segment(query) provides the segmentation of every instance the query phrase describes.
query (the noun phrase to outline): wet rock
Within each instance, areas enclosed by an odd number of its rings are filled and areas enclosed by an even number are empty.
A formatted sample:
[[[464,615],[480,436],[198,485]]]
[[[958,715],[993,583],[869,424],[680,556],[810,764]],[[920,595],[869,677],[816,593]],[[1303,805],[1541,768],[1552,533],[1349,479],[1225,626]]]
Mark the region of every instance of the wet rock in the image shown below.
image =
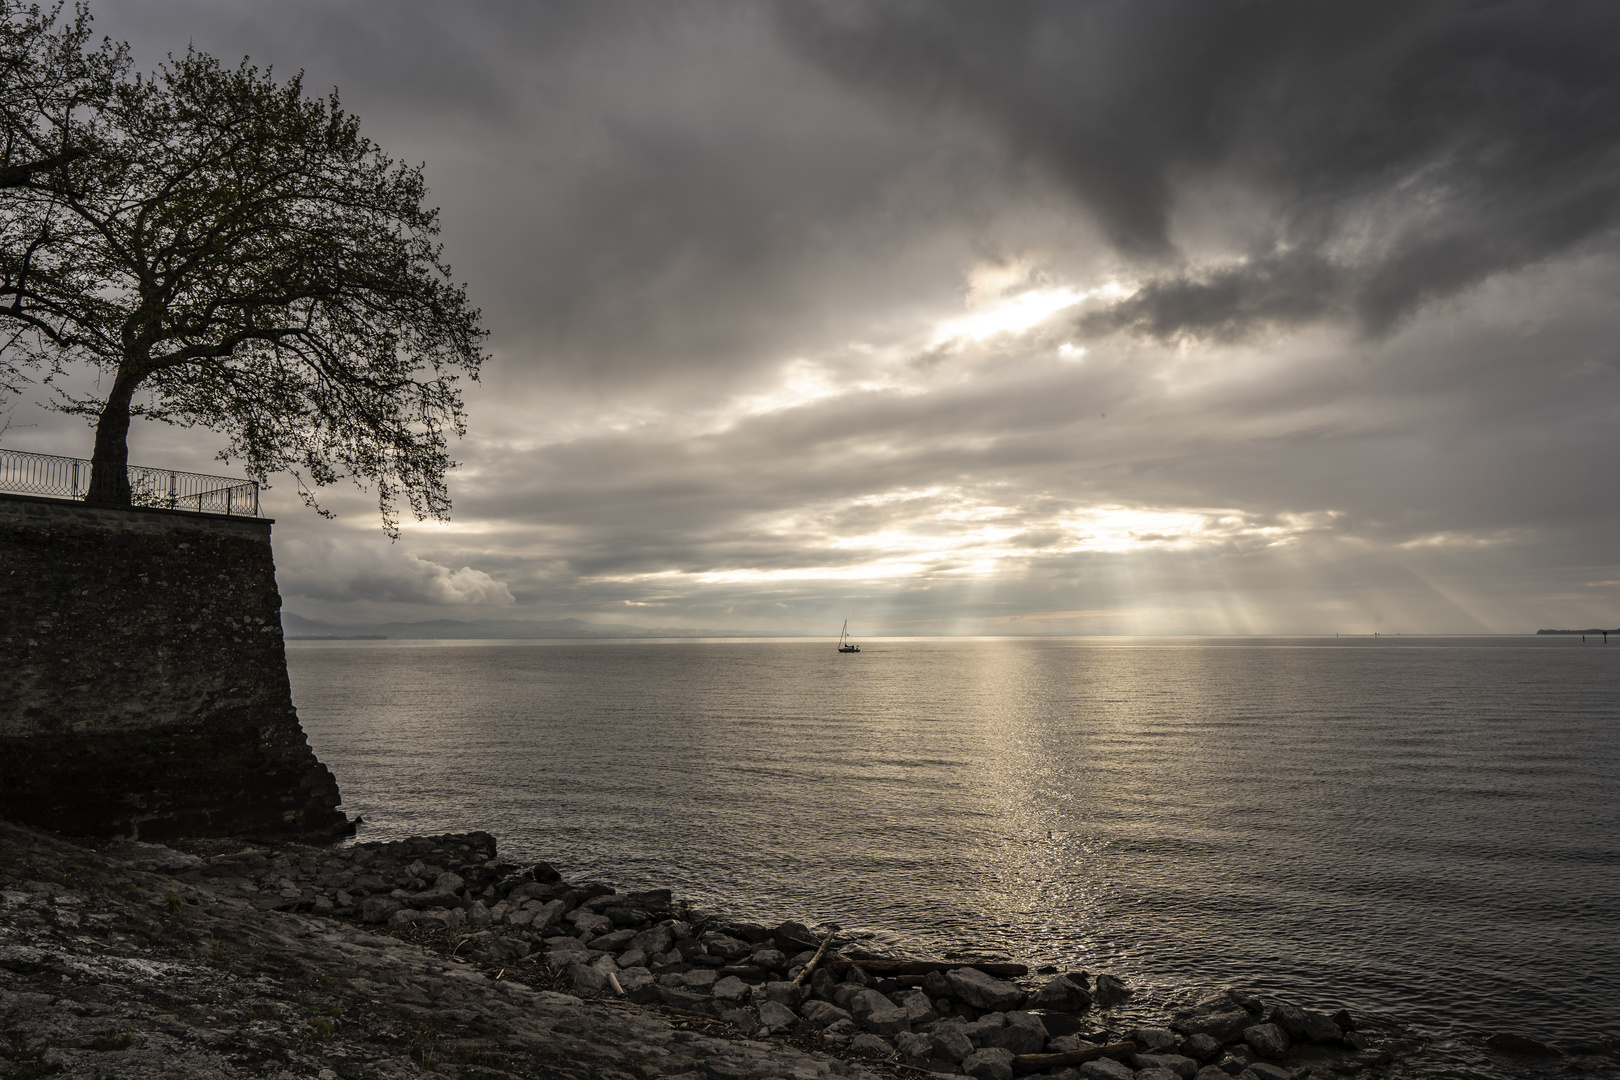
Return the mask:
[[[875,1034],[862,1032],[852,1037],[849,1047],[852,1051],[888,1058],[894,1053],[894,1046],[887,1040]]]
[[[922,989],[931,999],[948,998],[954,998],[955,994],[943,971],[929,971],[923,978]]]
[[[1214,1060],[1221,1052],[1221,1045],[1219,1041],[1207,1034],[1199,1033],[1189,1037],[1181,1044],[1180,1049],[1185,1056],[1191,1057],[1200,1062],[1208,1062]]]
[[[996,1011],[1018,1008],[1024,1001],[1025,994],[1011,983],[1001,980],[972,968],[958,968],[946,972],[946,978],[954,997],[980,1009]]]
[[[997,1047],[989,1047],[974,1051],[961,1061],[961,1068],[965,1074],[984,1080],[1011,1080],[1013,1073],[1012,1062],[1014,1055],[1008,1050]]]
[[[740,1005],[748,999],[750,991],[749,985],[733,975],[716,980],[712,985],[711,992],[717,1001],[727,1005]]]
[[[710,955],[717,956],[728,962],[739,960],[749,955],[752,950],[748,943],[718,932],[710,932],[700,935],[699,940]]]
[[[611,931],[591,940],[591,948],[612,952],[619,952],[628,947],[628,943],[636,936],[636,931],[632,929]]]
[[[1129,1063],[1137,1070],[1147,1070],[1157,1069],[1166,1071],[1180,1080],[1193,1080],[1199,1069],[1199,1064],[1189,1057],[1171,1054],[1135,1054]]]
[[[909,1029],[910,1024],[905,1010],[898,1007],[884,995],[875,990],[862,988],[850,997],[849,1011],[856,1021],[867,1031],[879,1035],[890,1036]]]
[[[788,1006],[777,1001],[767,999],[757,1003],[756,1008],[761,1024],[767,1034],[786,1031],[799,1021],[800,1017]]]
[[[927,994],[917,989],[908,989],[891,995],[891,1000],[906,1013],[907,1019],[913,1028],[937,1018],[937,1014]]]
[[[1148,1052],[1156,1052],[1177,1046],[1179,1040],[1176,1034],[1168,1028],[1140,1026],[1131,1030],[1127,1038]]]
[[[594,934],[600,934],[612,930],[613,924],[608,918],[582,908],[569,913],[564,919],[574,924],[578,931]]]
[[[1492,1049],[1502,1053],[1522,1056],[1539,1057],[1556,1057],[1563,1056],[1563,1052],[1555,1046],[1525,1036],[1512,1033],[1494,1033],[1483,1041]]]
[[[1184,1035],[1207,1034],[1225,1045],[1241,1040],[1243,1029],[1253,1025],[1255,1019],[1227,993],[1223,992],[1205,998],[1190,1008],[1177,1013],[1172,1020],[1171,1027]]]
[[[1039,1053],[1044,1048],[1047,1038],[1045,1027],[1037,1017],[1027,1012],[1008,1013],[1006,1026],[992,1032],[983,1039],[983,1045],[989,1047],[1003,1047],[1018,1055]]]
[[[1267,1023],[1250,1026],[1243,1031],[1243,1041],[1261,1057],[1275,1059],[1283,1057],[1288,1051],[1290,1044],[1287,1034],[1275,1024]]]
[[[1005,1026],[1007,1021],[1005,1013],[991,1012],[980,1016],[977,1020],[966,1022],[962,1025],[965,1033],[977,1045],[987,1036]]]
[[[1065,976],[1060,976],[1051,980],[1029,1000],[1028,1004],[1031,1009],[1044,1009],[1057,1011],[1078,1013],[1089,1009],[1092,1004],[1092,996],[1086,989]]]
[[[748,963],[765,970],[779,973],[786,970],[787,962],[786,956],[779,950],[773,948],[755,949],[748,959]]]
[[[1078,1071],[1085,1080],[1133,1080],[1136,1072],[1121,1062],[1108,1058],[1100,1058],[1080,1065]]]
[[[1341,1009],[1330,1017],[1333,1023],[1346,1033],[1357,1031],[1357,1025],[1351,1013],[1347,1010]]]
[[[1134,994],[1134,990],[1121,980],[1109,974],[1099,974],[1092,992],[1093,1001],[1099,1008],[1109,1008],[1129,1000]]]
[[[602,994],[608,987],[608,973],[602,969],[594,966],[575,963],[570,970],[575,988],[582,993],[591,994]]]
[[[772,981],[754,987],[751,992],[751,998],[756,1005],[766,1000],[777,1002],[791,1009],[797,1009],[807,998],[807,989],[801,985],[785,981]]]
[[[850,1021],[853,1025],[853,1019],[848,1012],[835,1006],[828,1002],[812,1000],[805,1003],[800,1010],[800,1014],[804,1020],[819,1028],[826,1028],[840,1021]]]
[[[1291,1070],[1271,1064],[1257,1061],[1249,1066],[1247,1072],[1259,1080],[1293,1080],[1294,1075]]]
[[[641,951],[649,957],[669,951],[674,943],[674,935],[670,926],[662,924],[639,931],[631,936],[627,944],[627,948]]]
[[[932,1056],[954,1062],[960,1062],[974,1051],[973,1044],[963,1029],[964,1025],[957,1023],[950,1023],[936,1026],[928,1035],[932,1045]]]
[[[914,1032],[901,1032],[893,1037],[894,1050],[909,1064],[919,1068],[933,1056],[933,1043],[930,1035]]]

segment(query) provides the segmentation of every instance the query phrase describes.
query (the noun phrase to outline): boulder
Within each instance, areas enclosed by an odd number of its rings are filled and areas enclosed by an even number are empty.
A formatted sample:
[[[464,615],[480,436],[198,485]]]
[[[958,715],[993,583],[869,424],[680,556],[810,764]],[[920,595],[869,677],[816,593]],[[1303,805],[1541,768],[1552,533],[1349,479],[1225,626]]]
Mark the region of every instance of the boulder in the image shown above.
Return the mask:
[[[1157,1067],[1140,1069],[1135,1072],[1135,1080],[1180,1080],[1177,1074],[1168,1069]]]
[[[922,989],[931,999],[948,998],[954,998],[955,994],[944,972],[936,970],[927,973],[923,978]]]
[[[1022,1006],[1025,997],[1024,993],[1011,983],[1001,980],[972,968],[956,968],[945,973],[953,997],[979,1009],[994,1011],[1002,1011]]]
[[[784,1005],[791,1009],[797,1009],[806,999],[807,991],[804,986],[785,981],[772,981],[754,987],[751,994],[752,999],[756,1005],[765,1000],[773,1001]]]
[[[1563,1056],[1563,1052],[1555,1046],[1521,1035],[1510,1033],[1496,1033],[1489,1036],[1484,1040],[1487,1046],[1499,1052],[1522,1056],[1545,1057],[1554,1057]]]
[[[826,1028],[840,1021],[853,1021],[849,1013],[827,1002],[816,1000],[812,1000],[805,1003],[800,1010],[800,1014],[804,1020],[819,1028]]]
[[[1156,1069],[1164,1070],[1181,1080],[1193,1080],[1199,1068],[1198,1064],[1192,1059],[1184,1056],[1171,1054],[1135,1054],[1131,1059],[1130,1064],[1138,1071]]]
[[[1243,1041],[1261,1057],[1275,1059],[1283,1057],[1287,1052],[1290,1044],[1287,1034],[1275,1024],[1266,1023],[1250,1026],[1243,1031]]]
[[[1189,1008],[1176,1013],[1170,1027],[1184,1035],[1207,1034],[1224,1044],[1241,1041],[1243,1029],[1253,1025],[1255,1019],[1228,994],[1223,992],[1205,998]]]
[[[489,910],[482,900],[475,902],[467,908],[467,919],[469,928],[480,930],[489,926],[492,921]]]
[[[1013,1074],[1012,1062],[1014,1055],[1006,1049],[997,1047],[989,1047],[974,1051],[961,1061],[961,1068],[965,1074],[983,1080],[1012,1080]]]
[[[1079,1068],[1079,1074],[1087,1080],[1133,1080],[1135,1072],[1121,1062],[1108,1058],[1100,1058],[1083,1064]]]
[[[890,1036],[909,1029],[910,1023],[906,1012],[876,990],[862,988],[850,1000],[849,1010],[854,1019],[867,1031],[877,1035]]]
[[[1332,1045],[1337,1043],[1343,1038],[1344,1030],[1324,1013],[1307,1010],[1303,1010],[1303,1021],[1297,1035],[1294,1029],[1284,1027],[1291,1039]]]
[[[582,993],[593,994],[603,993],[608,987],[608,973],[600,968],[584,964],[575,963],[570,969],[575,989]]]
[[[713,969],[701,968],[696,968],[677,975],[679,985],[687,989],[696,991],[711,992],[719,980],[718,975]]]
[[[765,1034],[771,1034],[789,1029],[801,1019],[793,1010],[786,1005],[774,1000],[767,999],[756,1003],[757,1010],[761,1026],[765,1029]]]
[[[628,967],[617,973],[618,980],[628,999],[640,1003],[657,1000],[654,976],[644,967]]]
[[[993,1032],[1006,1025],[1007,1019],[1004,1013],[992,1012],[981,1015],[978,1020],[965,1023],[963,1029],[970,1039],[977,1043]]]
[[[1092,1004],[1092,996],[1085,988],[1079,985],[1066,976],[1059,976],[1049,982],[1028,1001],[1029,1008],[1078,1013],[1090,1008]]]
[[[712,998],[708,995],[680,988],[659,985],[655,988],[659,999],[664,1004],[689,1011],[715,1015],[717,1011]]]
[[[611,932],[592,939],[591,948],[611,952],[619,952],[627,948],[629,941],[636,936],[635,930],[626,929]]]
[[[717,1001],[727,1005],[736,1006],[740,1005],[748,999],[750,989],[748,984],[733,976],[729,976],[716,980],[711,987],[711,992]]]
[[[1178,1036],[1168,1028],[1140,1026],[1135,1028],[1126,1037],[1147,1052],[1158,1052],[1176,1047],[1178,1043]]]
[[[1207,1034],[1199,1033],[1189,1037],[1181,1044],[1180,1049],[1185,1056],[1191,1057],[1200,1062],[1209,1062],[1216,1058],[1221,1052],[1221,1045],[1219,1041]]]
[[[1109,1008],[1129,1000],[1134,994],[1134,990],[1121,980],[1106,973],[1097,976],[1092,996],[1096,1005],[1102,1008]]]
[[[1095,1049],[1098,1044],[1083,1039],[1077,1035],[1072,1034],[1052,1038],[1048,1041],[1045,1053],[1070,1053],[1086,1050]]]
[[[602,934],[612,930],[613,926],[611,920],[602,915],[581,908],[569,913],[566,917],[567,921],[572,922],[580,932],[587,932],[593,934]]]
[[[1078,1034],[1083,1030],[1088,1029],[1090,1025],[1083,1024],[1076,1014],[1057,1012],[1039,1012],[1035,1014],[1040,1017],[1049,1037],[1053,1038]]]
[[[893,994],[891,998],[895,1004],[906,1012],[909,1022],[914,1027],[936,1018],[937,1014],[928,995],[921,990],[913,988]]]
[[[1247,1071],[1259,1080],[1293,1080],[1294,1075],[1291,1070],[1267,1063],[1257,1062],[1251,1064]]]
[[[983,1045],[989,1047],[1002,1047],[1017,1055],[1040,1053],[1048,1039],[1045,1027],[1037,1017],[1027,1011],[1008,1014],[1006,1026],[992,1032],[983,1039]]]
[[[933,1047],[932,1056],[951,1062],[960,1062],[974,1051],[973,1044],[963,1030],[964,1025],[957,1023],[944,1023],[935,1026],[928,1034]]]
[[[728,962],[740,960],[752,953],[752,947],[747,943],[722,933],[712,931],[703,934],[698,938],[710,955],[717,956]]]
[[[638,932],[630,938],[626,949],[638,949],[649,957],[669,951],[675,941],[670,926],[661,924]]]
[[[850,1042],[849,1047],[851,1051],[887,1058],[894,1054],[894,1046],[885,1039],[874,1034],[864,1032],[855,1035]]]
[[[400,910],[402,906],[400,902],[389,897],[369,897],[360,904],[360,913],[361,921],[369,924],[386,923],[396,911]]]
[[[1195,1075],[1194,1080],[1230,1080],[1230,1075],[1216,1065],[1205,1065]]]
[[[773,948],[755,949],[748,959],[748,963],[765,970],[779,973],[786,970],[787,958],[781,951]]]
[[[900,1032],[893,1037],[894,1048],[908,1063],[919,1067],[933,1056],[933,1041],[928,1035],[914,1032]]]

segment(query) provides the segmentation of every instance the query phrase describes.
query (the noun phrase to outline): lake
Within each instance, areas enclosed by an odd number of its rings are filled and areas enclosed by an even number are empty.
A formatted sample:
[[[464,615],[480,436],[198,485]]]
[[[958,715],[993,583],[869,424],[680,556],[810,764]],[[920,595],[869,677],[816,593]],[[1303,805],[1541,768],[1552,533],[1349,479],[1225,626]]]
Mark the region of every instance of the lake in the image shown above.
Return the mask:
[[[1512,1030],[1555,1041],[1620,1031],[1620,643],[1518,637],[1309,639],[1020,638],[864,640],[858,656],[810,640],[289,642],[293,697],[316,752],[334,771],[367,840],[482,828],[497,835],[508,860],[549,860],[571,878],[674,888],[681,898],[743,916],[833,921],[905,950],[999,952],[1026,962],[1112,972],[1150,989],[1226,984],[1320,1008],[1380,1012],[1437,1040],[1436,1067],[1490,1068],[1467,1049],[1467,1032]]]

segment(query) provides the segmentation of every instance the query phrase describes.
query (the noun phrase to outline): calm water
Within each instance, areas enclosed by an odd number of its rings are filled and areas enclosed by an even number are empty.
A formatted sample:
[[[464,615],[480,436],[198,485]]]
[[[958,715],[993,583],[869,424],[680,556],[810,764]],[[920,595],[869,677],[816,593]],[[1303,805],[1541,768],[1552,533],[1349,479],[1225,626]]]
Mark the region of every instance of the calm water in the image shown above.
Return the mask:
[[[303,726],[373,838],[483,828],[497,834],[509,859],[547,858],[571,876],[674,888],[685,898],[741,914],[828,920],[931,953],[968,949],[1116,973],[1151,988],[1234,985],[1320,1007],[1380,1010],[1437,1039],[1448,1068],[1470,1063],[1466,1032],[1506,1029],[1559,1040],[1620,1031],[1620,647],[1569,639],[1085,639],[877,639],[851,657],[820,641],[290,643],[289,664]]]

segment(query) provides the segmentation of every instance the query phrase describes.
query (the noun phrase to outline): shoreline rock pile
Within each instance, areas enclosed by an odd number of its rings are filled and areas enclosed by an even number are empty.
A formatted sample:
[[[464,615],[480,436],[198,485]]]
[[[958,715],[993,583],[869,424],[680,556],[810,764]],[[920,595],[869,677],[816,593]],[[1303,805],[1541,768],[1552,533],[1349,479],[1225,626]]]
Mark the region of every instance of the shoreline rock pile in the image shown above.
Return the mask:
[[[523,868],[500,860],[489,833],[469,833],[276,854],[254,848],[198,860],[178,877],[267,910],[306,911],[402,932],[433,931],[462,959],[526,970],[541,967],[581,996],[613,999],[721,1021],[744,1037],[789,1037],[838,1052],[868,1055],[938,1074],[1004,1080],[1042,1072],[1069,1080],[1294,1080],[1302,1076],[1382,1075],[1392,1056],[1368,1043],[1347,1010],[1330,1015],[1228,992],[1215,993],[1164,1018],[1163,1024],[1111,1028],[1108,1011],[1132,998],[1132,988],[1107,973],[1053,972],[1033,983],[1021,965],[907,961],[872,957],[827,929],[790,921],[771,926],[706,917],[674,899],[669,890],[619,891],[602,882],[571,882],[546,862]]]

